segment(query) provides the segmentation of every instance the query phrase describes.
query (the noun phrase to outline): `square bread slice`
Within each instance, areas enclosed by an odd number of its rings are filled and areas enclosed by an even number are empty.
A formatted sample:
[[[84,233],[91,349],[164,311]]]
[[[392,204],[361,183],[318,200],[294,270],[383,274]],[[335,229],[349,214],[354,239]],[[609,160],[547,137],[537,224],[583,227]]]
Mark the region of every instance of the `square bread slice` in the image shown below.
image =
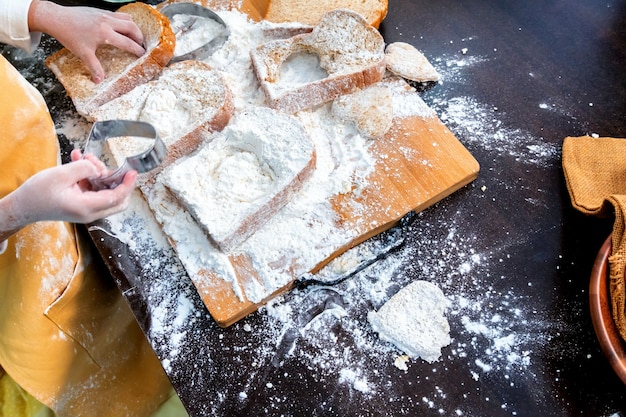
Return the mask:
[[[165,169],[156,180],[165,185],[205,231],[212,241],[224,252],[229,252],[243,242],[277,213],[303,186],[314,171],[316,160],[316,154],[313,142],[297,119],[264,107],[254,107],[239,113],[221,133],[216,133],[210,142],[188,157],[180,160]]]
[[[190,60],[176,63],[164,68],[158,77],[103,105],[92,113],[92,118],[96,121],[119,119],[144,121],[153,124],[167,148],[167,155],[161,166],[163,167],[180,158],[193,152],[210,133],[221,130],[228,124],[233,112],[233,103],[232,94],[219,71],[203,62]],[[115,162],[119,165],[129,154],[129,150],[123,139],[117,138],[108,141],[108,149]],[[148,178],[153,178],[157,171],[153,171]],[[128,143],[131,150],[133,143]]]
[[[83,62],[66,48],[61,49],[47,58],[45,62],[47,67],[51,70],[70,96],[78,113],[86,117],[99,106],[129,91],[135,87],[154,78],[169,61],[173,55],[176,41],[168,19],[153,7],[143,3],[138,2],[121,6],[117,11],[129,14],[142,31],[144,38],[145,55],[138,57],[123,50],[106,44],[98,48],[96,54],[104,68],[106,78],[98,84],[93,82],[90,72]]]
[[[290,114],[328,102],[344,94],[349,94],[381,80],[386,70],[383,36],[365,20],[362,15],[348,9],[337,9],[324,14],[318,25],[309,33],[301,34],[290,38],[269,41],[252,50],[251,57],[253,68],[270,107]]]
[[[441,290],[433,283],[421,280],[417,280],[404,287],[393,296],[377,311],[368,312],[367,318],[373,330],[379,334],[380,339],[390,342],[412,358],[421,358],[430,363],[438,360],[441,355],[441,348],[449,345],[451,341],[449,333],[450,327],[445,315],[449,302]]]
[[[269,2],[267,12],[264,18],[270,21],[277,22],[285,22],[294,21],[312,25],[317,24],[325,12],[331,10],[341,8],[350,9],[363,15],[365,18],[373,27],[378,28],[380,24],[386,16],[388,11],[388,0],[319,0],[315,2],[308,0],[273,0]]]

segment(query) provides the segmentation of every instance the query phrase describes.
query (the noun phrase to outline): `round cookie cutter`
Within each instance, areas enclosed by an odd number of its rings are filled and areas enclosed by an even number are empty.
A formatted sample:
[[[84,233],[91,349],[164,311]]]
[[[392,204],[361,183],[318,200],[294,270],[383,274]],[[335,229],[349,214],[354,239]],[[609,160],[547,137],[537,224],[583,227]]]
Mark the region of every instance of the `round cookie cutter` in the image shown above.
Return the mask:
[[[162,162],[166,155],[166,147],[152,124],[140,121],[120,120],[108,120],[106,121],[98,121],[93,124],[84,149],[84,154],[90,153],[100,160],[105,142],[110,138],[125,137],[140,137],[154,140],[153,144],[145,150],[135,155],[126,157],[122,165],[109,174],[101,177],[88,179],[95,190],[115,188],[123,182],[125,174],[131,170],[135,170],[139,173],[145,173],[155,168]]]
[[[172,22],[174,15],[189,15],[190,17],[176,33],[176,35],[193,30],[199,18],[206,18],[215,21],[223,28],[216,36],[206,43],[195,49],[187,53],[172,57],[170,64],[176,62],[187,60],[202,60],[208,57],[221,47],[226,41],[230,34],[230,30],[224,21],[213,11],[195,3],[187,2],[181,2],[177,3],[171,3],[163,7],[160,12],[168,18]]]

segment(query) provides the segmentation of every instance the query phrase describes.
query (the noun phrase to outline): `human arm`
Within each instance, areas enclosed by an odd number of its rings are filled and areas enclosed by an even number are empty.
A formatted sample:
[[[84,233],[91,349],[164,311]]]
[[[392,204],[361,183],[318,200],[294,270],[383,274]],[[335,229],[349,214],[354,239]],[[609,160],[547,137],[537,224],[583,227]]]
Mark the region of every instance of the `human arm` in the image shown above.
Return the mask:
[[[122,184],[113,189],[93,191],[86,179],[100,176],[104,171],[104,165],[90,155],[83,159],[80,150],[74,150],[71,155],[72,162],[44,170],[31,177],[15,190],[0,200],[0,243],[10,236],[29,224],[39,221],[64,221],[76,223],[88,223],[124,210],[128,206],[131,193],[134,188],[137,172],[133,171],[127,173]]]

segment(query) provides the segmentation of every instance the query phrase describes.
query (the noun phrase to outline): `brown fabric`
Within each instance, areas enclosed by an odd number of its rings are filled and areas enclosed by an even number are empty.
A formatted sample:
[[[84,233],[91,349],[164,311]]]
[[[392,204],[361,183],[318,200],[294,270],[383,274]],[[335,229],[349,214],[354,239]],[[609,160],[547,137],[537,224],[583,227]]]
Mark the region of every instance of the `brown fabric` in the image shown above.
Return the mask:
[[[626,341],[626,308],[625,303],[626,293],[624,276],[626,261],[626,139],[612,138],[595,138],[585,136],[581,137],[567,137],[563,143],[562,156],[563,169],[572,204],[578,210],[586,214],[604,217],[615,215],[612,234],[612,250],[609,259],[610,283],[610,293],[613,317],[622,338]]]

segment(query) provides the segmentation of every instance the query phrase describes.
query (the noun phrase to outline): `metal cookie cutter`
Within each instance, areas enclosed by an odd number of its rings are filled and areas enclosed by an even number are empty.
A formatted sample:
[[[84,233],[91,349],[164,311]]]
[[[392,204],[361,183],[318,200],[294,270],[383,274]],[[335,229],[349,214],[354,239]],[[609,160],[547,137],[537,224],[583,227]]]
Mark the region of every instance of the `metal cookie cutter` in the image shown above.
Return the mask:
[[[224,21],[214,12],[195,3],[187,2],[181,2],[177,3],[171,3],[163,7],[160,11],[165,16],[171,21],[175,15],[188,15],[190,16],[180,29],[175,31],[176,35],[183,34],[194,29],[197,24],[199,19],[206,18],[218,23],[223,29],[212,39],[194,50],[181,55],[172,57],[170,64],[176,62],[187,60],[202,60],[208,57],[221,47],[226,41],[230,34],[230,30]]]
[[[140,121],[118,120],[96,121],[92,127],[84,149],[84,154],[90,153],[100,159],[105,141],[110,138],[121,137],[141,137],[155,140],[154,143],[147,149],[135,155],[127,157],[122,165],[109,174],[102,177],[88,179],[95,189],[111,189],[116,187],[123,182],[125,174],[131,170],[135,170],[139,173],[145,173],[157,167],[165,157],[166,153],[166,147],[160,138],[152,124]]]

